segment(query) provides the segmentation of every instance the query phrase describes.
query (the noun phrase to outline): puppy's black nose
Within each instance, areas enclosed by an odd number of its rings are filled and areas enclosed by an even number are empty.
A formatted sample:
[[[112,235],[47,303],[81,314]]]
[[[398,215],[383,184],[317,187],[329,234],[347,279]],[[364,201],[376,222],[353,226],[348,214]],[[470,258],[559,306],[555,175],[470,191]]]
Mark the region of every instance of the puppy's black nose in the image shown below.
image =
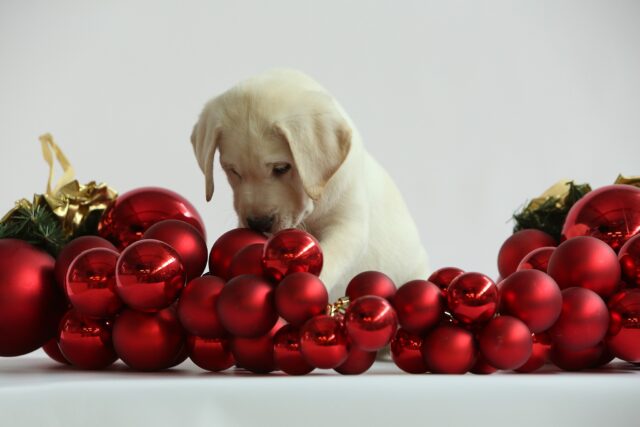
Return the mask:
[[[247,223],[250,228],[256,231],[261,232],[269,232],[272,228],[274,221],[274,216],[249,217],[247,219]]]

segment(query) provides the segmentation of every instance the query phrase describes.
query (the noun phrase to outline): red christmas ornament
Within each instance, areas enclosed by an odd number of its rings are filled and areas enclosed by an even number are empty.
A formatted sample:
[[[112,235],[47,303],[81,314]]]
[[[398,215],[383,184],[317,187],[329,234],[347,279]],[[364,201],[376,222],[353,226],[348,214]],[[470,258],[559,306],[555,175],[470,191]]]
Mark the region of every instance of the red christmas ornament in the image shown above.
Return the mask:
[[[451,282],[456,278],[464,273],[464,271],[458,268],[454,267],[445,267],[439,269],[432,273],[428,279],[429,282],[433,283],[440,288],[441,291],[446,294],[446,291]]]
[[[618,255],[622,272],[622,276],[625,282],[634,287],[640,287],[640,234],[638,234],[625,243],[620,250]]]
[[[203,369],[215,372],[226,370],[234,365],[235,360],[231,352],[229,338],[205,338],[193,336],[188,336],[187,341],[187,347],[189,358],[198,366]]]
[[[202,274],[207,264],[208,254],[206,243],[201,232],[189,223],[179,220],[165,220],[152,225],[143,235],[142,239],[152,239],[161,241],[172,247],[178,254],[185,270],[187,281],[194,279]]]
[[[280,281],[285,276],[297,272],[307,272],[318,276],[322,270],[323,260],[322,251],[318,242],[314,237],[303,231],[295,229],[285,229],[274,234],[267,242],[264,248],[262,263],[265,273],[276,281]]]
[[[415,280],[404,284],[398,290],[395,295],[393,304],[397,314],[399,323],[402,328],[407,331],[414,334],[422,334],[437,324],[442,316],[444,309],[444,299],[441,291],[435,284],[422,280]]]
[[[54,282],[54,260],[50,255],[23,241],[14,239],[0,239],[0,356],[17,356],[28,353],[42,346],[56,334],[58,323],[66,308],[64,298]]]
[[[176,358],[169,366],[167,369],[172,368],[181,364],[188,358],[189,358],[189,354],[188,349],[186,343],[183,345]]]
[[[250,229],[244,228],[238,228],[229,231],[220,236],[212,246],[209,258],[209,269],[212,274],[226,280],[231,278],[229,269],[233,259],[240,251],[248,246],[255,244],[264,244],[267,240],[266,236]]]
[[[482,354],[488,363],[495,368],[506,370],[512,370],[520,367],[530,358],[532,351],[532,341],[531,332],[525,323],[515,317],[507,316],[500,316],[491,320],[483,329],[480,333],[479,340],[479,347]]]
[[[232,259],[229,269],[229,279],[246,274],[251,274],[257,276],[263,276],[262,259],[262,255],[264,247],[264,243],[259,243],[255,244],[252,244],[240,250]]]
[[[614,296],[609,303],[610,317],[609,333],[606,341],[608,349],[617,357],[626,361],[636,363],[640,362],[640,289],[628,289]]]
[[[140,311],[155,311],[169,306],[175,301],[185,285],[186,275],[178,253],[166,243],[156,240],[140,240],[127,247],[122,253],[117,263],[116,272],[117,293],[127,306]]]
[[[345,325],[352,343],[357,347],[366,351],[376,351],[387,345],[395,334],[398,326],[397,316],[393,308],[386,299],[375,296],[363,296],[350,303],[345,315]]]
[[[425,336],[422,348],[423,357],[428,368],[432,373],[455,374],[464,374],[474,366],[477,353],[476,346],[473,335],[470,331],[453,325],[443,325],[436,328]]]
[[[494,282],[487,276],[480,273],[470,272],[459,276],[448,286],[447,296],[448,306],[452,314],[461,322],[465,324],[480,323],[485,322],[491,319],[497,311],[498,301],[498,289]]]
[[[308,363],[301,352],[300,333],[299,329],[295,325],[288,324],[280,328],[273,338],[274,346],[274,354],[276,365],[284,372],[290,375],[304,375],[312,371],[314,367]]]
[[[605,299],[617,291],[621,275],[619,262],[615,253],[607,244],[595,238],[582,236],[570,239],[559,245],[550,258],[548,268],[549,275],[554,278],[560,288],[564,289],[577,286],[592,290]]]
[[[474,366],[470,370],[471,373],[478,375],[489,375],[494,373],[498,370],[490,364],[482,354],[483,353],[478,353],[476,359]]]
[[[517,232],[510,236],[503,244],[499,251],[498,258],[498,269],[500,274],[503,278],[507,278],[511,274],[516,271],[518,266],[525,256],[535,249],[543,247],[556,246],[556,241],[552,236],[542,231],[535,229],[526,229]]]
[[[320,315],[308,320],[302,328],[300,332],[300,338],[302,354],[307,362],[316,367],[323,369],[331,369],[336,368],[346,361],[348,354],[348,341],[345,329],[341,322],[334,318],[324,315]]]
[[[261,336],[267,333],[276,323],[278,316],[275,306],[273,285],[258,276],[244,275],[233,279],[224,286],[218,297],[216,307],[219,318],[224,328],[233,335],[239,337],[252,338]]]
[[[547,333],[539,333],[537,334],[532,334],[532,341],[533,343],[531,355],[527,361],[521,366],[514,370],[521,373],[529,373],[537,370],[544,366],[544,364],[548,362],[549,358],[549,353],[551,345],[551,341]]]
[[[640,188],[628,185],[617,184],[606,186],[590,192],[573,205],[567,215],[562,232],[562,239],[570,239],[577,236],[589,236],[600,239],[617,251],[623,246],[625,242],[640,231]]]
[[[107,367],[118,359],[113,347],[112,340],[111,325],[102,320],[93,320],[82,316],[75,310],[69,310],[61,321],[59,328],[58,345],[65,359],[75,366],[84,369],[101,369]]]
[[[550,258],[555,249],[555,247],[548,246],[550,247],[543,247],[535,249],[526,255],[519,264],[516,271],[527,270],[533,269],[541,271],[545,273],[547,272],[548,264]]]
[[[308,319],[321,314],[326,310],[328,303],[328,293],[322,281],[316,276],[309,273],[302,272],[291,274],[285,277],[276,288],[275,295],[275,301],[277,310],[280,316],[290,323],[297,326],[302,326]]]
[[[598,343],[597,345],[579,350],[572,350],[554,344],[551,347],[549,355],[551,362],[561,369],[568,371],[577,371],[596,367],[600,360],[604,351],[604,343]]]
[[[99,235],[112,242],[121,250],[136,241],[141,239],[144,233],[153,225],[163,220],[172,219],[183,221],[193,225],[201,234],[206,241],[205,226],[199,214],[193,205],[180,195],[167,189],[151,187],[143,187],[122,194],[110,205],[104,213],[98,226]]]
[[[609,313],[603,300],[594,292],[584,288],[575,287],[562,290],[563,302],[561,315],[549,332],[552,340],[556,347],[563,347],[570,350],[583,350],[597,345],[606,335],[609,322]]]
[[[184,347],[185,341],[185,334],[173,306],[153,313],[145,313],[129,309],[123,310],[115,320],[113,330],[113,342],[116,353],[128,366],[134,369],[144,371],[152,371],[166,369],[174,365]]]
[[[46,343],[42,347],[45,353],[53,360],[62,364],[70,365],[70,363],[64,356],[60,350],[56,338],[52,338]]]
[[[423,339],[418,335],[413,334],[403,329],[398,329],[394,337],[391,342],[391,353],[393,362],[401,369],[406,372],[413,374],[417,374],[424,373],[428,370],[423,358],[422,353]]]
[[[396,286],[392,280],[385,274],[377,271],[365,271],[354,276],[348,284],[345,292],[347,297],[352,301],[353,301],[362,296],[374,295],[386,299],[391,303],[396,292]]]
[[[97,236],[82,236],[72,240],[65,245],[59,253],[55,262],[55,281],[66,295],[66,278],[69,266],[79,254],[87,250],[95,248],[104,248],[116,251],[116,247],[110,242],[107,240]]]
[[[277,369],[274,352],[274,338],[275,334],[285,323],[278,321],[274,327],[265,335],[255,338],[249,338],[231,337],[231,344],[232,353],[236,360],[237,366],[253,372],[263,374],[271,372]]]
[[[554,280],[546,274],[537,270],[522,270],[514,273],[499,283],[499,290],[501,295],[500,304],[500,313],[513,316],[523,321],[533,333],[545,331],[553,325],[560,315],[562,307],[562,295],[560,289]]]
[[[197,278],[188,283],[182,293],[177,305],[177,313],[181,323],[188,333],[199,337],[216,338],[225,336],[226,332],[222,325],[216,310],[217,300],[225,284],[220,278],[209,275]]]
[[[83,252],[75,258],[69,267],[66,279],[66,292],[72,305],[81,315],[93,318],[109,318],[114,316],[122,306],[122,302],[116,293],[116,285],[115,270],[119,255],[116,251],[106,248],[94,248]]]
[[[374,363],[378,352],[368,352],[360,349],[352,345],[348,353],[347,359],[339,366],[333,369],[337,372],[343,375],[358,375],[367,371]]]

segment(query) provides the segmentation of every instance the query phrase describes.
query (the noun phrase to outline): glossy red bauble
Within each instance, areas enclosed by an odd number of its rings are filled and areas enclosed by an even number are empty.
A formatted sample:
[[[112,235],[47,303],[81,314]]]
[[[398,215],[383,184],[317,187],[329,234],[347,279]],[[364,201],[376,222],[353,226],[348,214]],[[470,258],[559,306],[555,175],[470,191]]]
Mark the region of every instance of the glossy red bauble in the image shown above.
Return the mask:
[[[94,320],[81,316],[76,310],[70,310],[63,318],[60,323],[59,329],[59,333],[57,341],[60,349],[65,359],[69,361],[72,365],[84,369],[102,369],[112,364],[117,358],[112,342],[112,336],[111,325],[104,321],[100,320]]]
[[[625,282],[631,286],[636,287],[640,287],[640,233],[629,240],[623,245],[618,254],[622,273],[622,277]]]
[[[541,271],[545,273],[547,272],[549,260],[551,256],[555,249],[555,247],[548,246],[550,247],[543,247],[535,249],[527,254],[521,261],[517,267],[517,271],[533,269]]]
[[[497,286],[489,277],[480,273],[471,272],[462,274],[452,281],[447,290],[447,300],[449,309],[456,319],[465,324],[482,323],[491,319],[497,311],[499,298]]]
[[[216,306],[218,297],[225,285],[223,280],[215,276],[208,275],[194,279],[188,283],[182,292],[177,305],[177,313],[181,323],[189,334],[207,338],[216,338],[225,336],[226,332],[218,316]]]
[[[265,245],[263,253],[262,263],[265,273],[274,280],[279,281],[287,275],[297,272],[307,272],[318,276],[322,270],[323,262],[323,255],[318,241],[311,235],[301,230],[295,229],[285,229],[276,233],[269,239]]]
[[[231,337],[231,351],[236,361],[236,366],[253,372],[262,374],[271,372],[277,369],[274,352],[274,337],[276,333],[285,323],[278,321],[274,327],[265,335],[255,338],[249,338]]]
[[[301,326],[309,319],[314,316],[324,313],[328,304],[328,293],[322,281],[316,276],[312,274],[303,272],[301,273],[294,273],[287,276],[278,284],[275,293],[275,301],[277,310],[280,316],[288,322],[297,326]]]
[[[437,270],[431,274],[427,280],[437,286],[445,293],[450,283],[457,277],[465,273],[464,271],[458,268],[454,267],[445,267]]]
[[[187,349],[189,357],[196,365],[203,369],[214,372],[226,370],[234,365],[235,360],[231,352],[230,343],[228,338],[205,338],[193,336],[188,336],[187,341]]]
[[[57,340],[57,337],[51,339],[46,343],[42,347],[43,351],[53,360],[62,364],[70,365],[70,363],[64,356],[60,350]]]
[[[578,350],[573,350],[552,344],[549,354],[551,362],[561,369],[568,371],[577,371],[597,367],[602,357],[605,347],[603,343],[599,343],[594,346]]]
[[[238,228],[229,231],[220,236],[212,246],[209,257],[209,267],[210,273],[228,281],[231,277],[229,269],[233,259],[240,251],[248,246],[255,244],[264,244],[268,239],[262,234],[247,228]]]
[[[616,295],[614,295],[609,303],[610,317],[610,323],[608,335],[606,342],[609,350],[617,357],[626,361],[636,363],[640,362],[640,289],[627,289]]]
[[[97,236],[82,236],[74,239],[69,242],[62,248],[57,257],[55,263],[55,278],[56,282],[62,291],[66,293],[66,279],[68,268],[75,258],[83,252],[89,249],[98,248],[104,248],[116,251],[117,249],[112,243],[105,239]]]
[[[264,243],[258,243],[256,244],[252,244],[240,250],[233,258],[229,267],[229,279],[246,274],[251,274],[257,276],[263,276],[262,257],[264,247]]]
[[[394,337],[391,342],[391,353],[393,362],[401,369],[406,372],[413,374],[418,374],[427,372],[427,368],[422,353],[423,339],[418,335],[413,334],[403,329],[398,329]]]
[[[489,375],[495,373],[498,369],[491,365],[482,354],[483,353],[479,352],[477,354],[476,360],[473,366],[470,370],[471,373],[478,375]]]
[[[306,361],[313,366],[323,369],[331,369],[336,368],[346,361],[348,354],[348,342],[346,330],[341,322],[335,318],[324,315],[319,315],[308,320],[301,329],[301,347],[302,353]]]
[[[413,280],[401,286],[396,293],[394,299],[393,304],[397,314],[399,323],[402,328],[407,331],[416,334],[422,334],[438,323],[444,311],[445,302],[441,291],[437,286],[430,282],[422,280]]]
[[[480,351],[488,363],[495,368],[506,370],[512,370],[520,367],[530,358],[532,351],[532,339],[531,332],[524,322],[514,317],[502,315],[493,319],[484,327],[479,336],[479,347]]]
[[[361,349],[367,351],[377,351],[387,345],[395,334],[398,326],[398,322],[396,313],[394,309],[386,299],[375,296],[363,296],[351,302],[345,314],[345,325],[349,335],[352,344]]]
[[[521,366],[514,370],[521,373],[529,373],[537,370],[544,366],[549,360],[549,353],[551,345],[551,341],[547,333],[540,333],[536,334],[532,334],[532,341],[533,345],[531,354],[528,360]]]
[[[288,324],[280,328],[273,338],[274,346],[274,355],[276,364],[280,370],[290,375],[304,375],[312,371],[314,367],[308,363],[301,352],[300,333],[299,329],[295,325]]]
[[[367,371],[374,363],[378,352],[371,352],[365,351],[353,346],[351,346],[346,360],[339,366],[333,369],[337,372],[343,375],[358,375]]]
[[[535,229],[527,229],[516,232],[512,235],[504,242],[499,251],[498,258],[498,269],[502,278],[506,278],[516,270],[518,266],[525,256],[535,249],[543,247],[556,246],[556,241],[552,236],[542,231]]]
[[[348,298],[352,301],[362,296],[374,295],[384,298],[391,302],[396,292],[396,286],[392,280],[385,274],[377,271],[365,271],[354,276],[347,285],[345,293]]]
[[[426,335],[423,342],[422,353],[427,367],[432,373],[455,374],[463,374],[470,370],[474,365],[476,360],[477,350],[473,335],[471,332],[463,328],[451,325],[445,325],[437,327]]]

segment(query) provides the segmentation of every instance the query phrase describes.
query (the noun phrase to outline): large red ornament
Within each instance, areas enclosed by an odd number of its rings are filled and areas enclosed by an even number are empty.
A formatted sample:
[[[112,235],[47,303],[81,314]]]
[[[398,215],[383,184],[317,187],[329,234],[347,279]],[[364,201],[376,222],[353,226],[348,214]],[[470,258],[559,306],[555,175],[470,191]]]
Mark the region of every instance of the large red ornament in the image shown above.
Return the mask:
[[[515,317],[507,316],[500,316],[493,319],[484,327],[479,336],[479,347],[482,354],[488,363],[495,368],[506,370],[512,370],[520,367],[530,358],[532,351],[532,339],[531,332],[525,323]]]
[[[464,374],[474,366],[477,354],[476,343],[475,345],[473,334],[469,331],[463,328],[451,325],[443,325],[436,328],[426,335],[424,339],[422,349],[423,357],[428,368],[432,373],[455,374]]]
[[[523,321],[533,333],[545,331],[553,325],[560,315],[562,307],[562,296],[560,288],[550,276],[538,270],[522,270],[514,273],[499,283],[499,290],[501,294],[500,303],[500,313],[513,316]]]
[[[573,205],[566,218],[562,232],[562,239],[570,239],[577,236],[590,236],[600,239],[617,251],[623,246],[625,242],[640,231],[640,188],[629,185],[618,184],[606,186],[590,192]]]
[[[619,261],[615,252],[606,244],[602,241],[592,237],[579,236],[566,241],[559,245],[553,253],[549,261],[548,270],[549,275],[554,278],[560,288],[564,289],[577,286],[592,290],[604,298],[613,294],[619,287],[621,274]]]
[[[229,267],[229,279],[246,274],[251,274],[257,276],[263,276],[262,257],[264,247],[264,243],[255,243],[257,244],[252,244],[240,250],[233,258]]]
[[[62,364],[70,365],[70,363],[64,356],[60,350],[58,345],[57,338],[52,338],[46,343],[42,347],[43,351],[53,360]]]
[[[161,241],[172,247],[178,254],[185,270],[187,281],[194,279],[202,274],[207,264],[208,254],[206,243],[201,232],[189,223],[179,220],[163,220],[151,226],[143,235],[142,239],[152,239]]]
[[[275,306],[274,295],[274,286],[262,278],[251,275],[243,275],[230,280],[223,288],[218,297],[216,308],[219,318],[224,328],[236,337],[254,338],[266,334],[276,323],[278,316]]]
[[[603,300],[594,292],[584,288],[575,287],[562,290],[563,301],[561,314],[554,326],[549,330],[550,336],[554,344],[574,351],[581,350],[595,346],[606,336],[609,320],[609,313]]]
[[[107,240],[97,236],[82,236],[74,239],[69,242],[62,248],[57,257],[55,263],[55,276],[56,282],[62,291],[66,293],[66,279],[68,268],[75,258],[83,252],[89,249],[98,248],[104,248],[116,251],[116,247],[110,242]]]
[[[621,267],[623,280],[631,286],[640,287],[640,234],[638,234],[625,243],[620,250],[618,255]]]
[[[423,339],[418,335],[413,334],[403,329],[398,329],[394,337],[391,342],[391,351],[392,359],[397,366],[404,371],[409,373],[416,374],[425,373],[428,369],[423,358],[422,353]]]
[[[278,285],[275,292],[275,301],[277,310],[280,316],[288,322],[297,326],[302,326],[306,321],[314,316],[322,314],[326,310],[328,303],[328,293],[322,281],[316,276],[309,273],[301,272],[291,274],[285,277]]]
[[[66,306],[63,295],[54,283],[54,260],[50,255],[23,241],[14,239],[0,239],[0,356],[17,356],[28,353],[40,347],[56,334],[59,320],[64,313]]]
[[[451,282],[456,278],[464,273],[464,271],[458,268],[454,267],[445,267],[437,270],[431,274],[427,280],[440,288],[442,292],[446,294],[446,291]]]
[[[608,349],[617,357],[626,361],[636,363],[640,362],[640,289],[628,289],[616,295],[614,295],[609,303],[610,317],[609,333],[606,341]]]
[[[300,332],[302,353],[307,362],[316,367],[323,369],[331,369],[336,368],[346,361],[348,354],[348,341],[346,331],[342,323],[338,320],[332,317],[325,315],[321,315],[312,318],[305,323]]]
[[[66,279],[66,292],[72,305],[81,315],[93,318],[109,318],[114,316],[122,306],[122,302],[116,293],[116,283],[115,272],[119,255],[116,251],[106,248],[94,248],[83,252],[73,261],[69,267]]]
[[[188,336],[187,341],[187,347],[189,358],[198,366],[203,369],[215,372],[226,370],[234,365],[235,360],[231,352],[229,338],[205,338],[193,336]]]
[[[396,313],[392,306],[386,299],[375,296],[363,296],[350,303],[345,315],[345,325],[353,345],[365,351],[376,351],[387,345],[395,334],[398,326],[398,322]]]
[[[535,249],[527,254],[521,261],[517,267],[517,271],[533,269],[541,271],[545,273],[547,272],[549,260],[551,256],[555,249],[555,247],[548,246],[550,247],[543,247]]]
[[[120,297],[129,307],[142,311],[155,311],[169,306],[176,300],[186,283],[186,274],[178,253],[166,243],[156,240],[140,240],[127,247],[120,256],[116,269],[117,292]]]
[[[347,285],[345,293],[348,298],[352,301],[362,296],[375,295],[386,299],[392,303],[396,291],[396,285],[388,276],[383,273],[376,271],[365,271],[354,276]]]
[[[290,375],[304,375],[312,371],[314,367],[308,363],[301,352],[300,333],[299,329],[295,325],[287,324],[278,330],[273,339],[274,345],[274,355],[276,364],[280,370]]]
[[[62,319],[59,326],[58,345],[65,359],[75,366],[84,369],[101,369],[107,367],[118,359],[113,347],[112,340],[111,325],[102,320],[93,320],[82,316],[75,310],[70,310]]]
[[[220,236],[212,246],[209,258],[209,267],[210,273],[228,281],[231,277],[229,269],[233,258],[243,249],[250,245],[257,244],[264,244],[268,239],[262,234],[247,228],[238,228],[229,231]]]
[[[262,261],[263,269],[267,275],[277,281],[279,281],[285,276],[297,272],[307,272],[318,276],[322,270],[323,262],[323,255],[318,241],[311,235],[303,231],[295,229],[285,229],[274,234],[265,244]]]
[[[485,322],[491,319],[497,311],[498,303],[498,289],[494,282],[487,276],[480,273],[471,272],[460,275],[452,281],[447,290],[447,300],[449,309],[456,319],[465,324],[480,323]]]
[[[393,304],[397,314],[399,323],[402,328],[407,331],[416,334],[422,334],[438,323],[444,311],[444,299],[441,291],[435,284],[422,280],[413,280],[401,286],[396,293],[394,299]]]
[[[219,277],[208,275],[194,279],[188,283],[182,292],[177,305],[177,313],[182,324],[188,333],[199,337],[216,338],[225,336],[226,332],[221,323],[216,309],[217,299],[225,284]]]
[[[255,373],[268,373],[277,369],[274,352],[274,336],[279,329],[284,326],[283,322],[278,321],[268,333],[262,336],[255,338],[249,338],[231,337],[231,344],[232,353],[236,360],[236,366],[246,369]]]
[[[185,341],[185,333],[179,321],[174,308],[170,307],[153,313],[145,313],[129,309],[122,311],[115,320],[113,330],[113,342],[116,353],[128,366],[134,369],[144,371],[152,371],[166,369],[174,365],[184,347]]]
[[[535,249],[543,247],[556,246],[556,241],[552,236],[542,231],[535,229],[527,229],[516,232],[512,235],[504,242],[499,251],[498,258],[498,269],[502,278],[506,278],[515,271],[522,260],[525,256]]]
[[[552,345],[549,354],[550,361],[561,369],[568,371],[577,371],[597,367],[605,349],[604,344],[601,342],[592,347],[590,347],[578,350],[572,350],[556,345]]]
[[[114,243],[119,249],[123,249],[135,241],[140,240],[149,227],[161,221],[169,219],[174,219],[186,222],[195,227],[206,241],[205,227],[201,217],[193,205],[179,194],[167,189],[152,187],[143,187],[122,194],[110,205],[104,213],[98,226],[99,235]]]
[[[351,346],[346,360],[339,366],[333,369],[337,372],[343,375],[358,375],[367,371],[374,363],[378,352],[370,352]]]
[[[478,352],[475,363],[470,370],[471,373],[479,375],[489,375],[494,373],[498,370],[488,362],[481,352]]]

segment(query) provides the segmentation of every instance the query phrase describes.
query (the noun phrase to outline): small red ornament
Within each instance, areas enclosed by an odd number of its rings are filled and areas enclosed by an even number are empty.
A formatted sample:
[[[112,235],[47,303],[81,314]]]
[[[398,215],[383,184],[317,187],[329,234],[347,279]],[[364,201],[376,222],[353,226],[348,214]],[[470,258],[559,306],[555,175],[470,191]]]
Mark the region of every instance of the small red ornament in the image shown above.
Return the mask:
[[[634,287],[640,287],[640,233],[627,241],[620,250],[618,255],[622,272],[622,276],[625,282]]]
[[[597,238],[608,244],[614,251],[618,251],[624,244],[628,240],[640,231],[640,188],[629,185],[618,184],[606,186],[590,192],[573,205],[567,215],[562,232],[562,239],[570,239],[577,236],[589,236]]]
[[[441,291],[435,284],[422,280],[413,280],[401,286],[396,293],[394,299],[393,304],[397,314],[399,323],[402,328],[407,331],[414,334],[422,334],[437,324],[442,316],[444,309],[444,299]]]
[[[554,344],[571,350],[583,350],[597,345],[606,335],[609,322],[609,313],[603,300],[594,292],[584,288],[575,287],[562,290],[563,302],[561,314],[554,326],[549,330],[550,336]]]
[[[546,273],[548,268],[548,263],[551,256],[555,249],[555,247],[548,246],[535,249],[527,254],[522,260],[517,267],[517,271],[533,269],[541,271]]]
[[[423,339],[418,335],[413,334],[403,329],[398,329],[394,337],[391,342],[391,353],[393,362],[401,369],[406,372],[413,374],[418,374],[427,372],[427,368],[422,353]]]
[[[522,270],[514,273],[499,283],[500,299],[500,313],[513,316],[523,321],[533,333],[545,331],[553,325],[560,315],[562,308],[562,296],[560,288],[550,276],[538,270]]]
[[[257,276],[263,276],[262,257],[264,247],[264,243],[255,243],[257,244],[252,244],[240,250],[232,259],[229,269],[229,279],[246,274],[251,274]]]
[[[208,275],[197,278],[188,283],[182,293],[177,305],[177,313],[181,323],[188,333],[199,337],[216,338],[225,336],[226,332],[221,323],[216,310],[217,299],[225,284],[221,279],[215,276]]]
[[[152,187],[143,187],[121,194],[105,211],[98,226],[98,231],[101,236],[112,242],[121,250],[136,241],[141,239],[144,233],[153,225],[163,220],[174,219],[189,223],[197,229],[206,241],[205,227],[201,217],[193,205],[179,194],[167,189]]]
[[[620,265],[616,254],[609,246],[602,241],[592,237],[581,236],[565,241],[556,248],[549,261],[548,270],[549,275],[554,278],[560,288],[564,289],[577,286],[592,290],[602,297],[606,298],[616,292],[620,283]]]
[[[267,275],[277,281],[280,281],[286,275],[296,272],[307,272],[318,276],[322,269],[323,261],[323,257],[319,242],[311,235],[303,231],[295,229],[285,229],[274,234],[265,244],[262,261],[263,269]]]
[[[288,324],[280,328],[273,338],[274,346],[274,355],[276,364],[280,370],[290,375],[304,375],[312,371],[314,367],[308,363],[301,352],[300,333],[299,329],[295,325]]]
[[[220,236],[212,246],[209,258],[209,269],[212,274],[226,280],[231,278],[229,269],[232,261],[236,254],[249,245],[258,244],[264,244],[268,239],[262,234],[247,228],[238,228],[229,231]]]
[[[577,371],[596,367],[600,360],[604,351],[604,344],[601,342],[592,347],[590,347],[578,350],[572,350],[556,345],[552,345],[549,354],[551,362],[561,369],[568,371]]]
[[[547,333],[540,333],[536,334],[532,334],[532,338],[533,346],[531,355],[525,364],[514,370],[521,373],[529,373],[537,370],[544,366],[544,364],[548,362],[549,358],[549,353],[551,345],[551,341]]]
[[[362,350],[354,346],[351,346],[348,353],[347,359],[339,366],[333,369],[337,372],[343,375],[358,375],[367,371],[374,363],[378,352],[370,352]]]
[[[109,318],[114,316],[122,306],[122,302],[116,293],[116,281],[115,274],[116,266],[119,255],[116,251],[106,248],[94,248],[83,252],[69,265],[66,281],[66,292],[72,305],[81,315],[93,318]]]
[[[374,295],[386,299],[391,303],[396,292],[396,285],[388,276],[383,273],[376,271],[366,271],[358,274],[351,279],[346,288],[346,296],[352,301],[353,301],[362,296]]]
[[[185,343],[182,347],[177,356],[175,360],[171,363],[167,369],[174,368],[172,367],[178,366],[184,362],[188,357],[189,359],[189,354],[187,346],[185,341]]]
[[[479,347],[482,354],[488,363],[495,368],[506,370],[512,370],[520,367],[530,358],[532,351],[532,341],[531,332],[525,323],[515,317],[507,316],[500,316],[493,319],[484,327],[479,336]]]
[[[283,322],[278,321],[268,333],[262,336],[255,338],[249,338],[231,337],[231,347],[232,353],[236,360],[236,365],[241,368],[257,373],[265,374],[273,371],[277,369],[274,352],[274,336],[279,329],[284,326]]]
[[[235,360],[231,352],[229,338],[203,338],[190,335],[187,339],[187,347],[189,358],[198,366],[203,369],[214,372],[226,370],[234,365]]]
[[[429,282],[433,283],[440,288],[441,291],[446,294],[446,291],[451,282],[456,278],[464,273],[464,271],[458,268],[454,267],[445,267],[439,269],[432,273],[428,279]]]
[[[216,305],[218,316],[224,328],[236,337],[253,338],[266,334],[276,323],[278,316],[275,306],[274,286],[262,278],[251,275],[243,275],[230,280],[223,288],[218,297]]]
[[[473,334],[469,331],[463,328],[451,325],[443,325],[436,328],[425,336],[422,348],[423,357],[428,368],[432,373],[455,374],[464,374],[474,366],[477,354],[476,343],[475,345]]]
[[[326,310],[328,303],[328,293],[322,281],[316,276],[312,274],[304,272],[289,274],[278,285],[275,292],[275,301],[277,310],[280,316],[288,322],[297,326],[302,326],[308,319],[321,314]]]
[[[127,365],[133,369],[144,371],[152,371],[166,369],[174,365],[184,347],[185,341],[185,333],[172,306],[153,313],[145,313],[129,309],[122,311],[115,320],[113,330],[113,342],[116,353]]]
[[[617,357],[626,361],[636,363],[640,362],[640,289],[628,289],[614,295],[609,303],[610,317],[610,322],[608,336],[606,341],[608,349]]]
[[[62,364],[70,365],[70,363],[64,356],[60,350],[56,338],[51,338],[47,343],[42,346],[42,348],[47,355],[53,360]]]
[[[113,348],[112,339],[111,325],[104,321],[98,320],[94,320],[81,316],[76,310],[69,310],[61,321],[59,328],[58,345],[65,359],[69,361],[72,365],[84,369],[101,369],[107,367],[117,360],[117,356]]]
[[[344,327],[340,321],[332,317],[325,315],[319,315],[308,320],[301,329],[300,334],[301,349],[304,357],[307,362],[316,367],[323,369],[331,369],[336,368],[346,361],[348,356],[347,335]]]
[[[526,229],[517,232],[510,236],[503,244],[499,251],[498,258],[498,269],[500,274],[503,278],[507,278],[511,274],[516,271],[517,267],[525,256],[535,249],[543,247],[556,246],[556,241],[552,236],[542,231],[535,229]]]
[[[498,301],[498,289],[494,282],[487,276],[480,273],[471,272],[462,274],[452,281],[447,290],[447,300],[449,309],[456,319],[465,324],[480,323],[485,322],[491,319],[497,311]]]
[[[353,345],[365,351],[376,351],[387,345],[395,334],[398,326],[398,322],[396,313],[392,306],[386,299],[375,296],[363,296],[350,303],[345,315],[345,325]]]
[[[152,239],[161,241],[172,247],[179,255],[185,270],[187,281],[194,279],[202,274],[207,264],[208,252],[206,243],[201,232],[190,224],[184,221],[171,219],[161,221],[151,226],[143,235],[142,239]]]
[[[471,373],[478,375],[489,375],[494,373],[498,370],[488,362],[480,351],[477,355],[476,360],[474,366],[470,370]]]
[[[55,279],[61,290],[66,293],[66,279],[68,268],[75,258],[83,252],[89,249],[98,248],[104,248],[116,251],[116,247],[110,242],[107,240],[97,236],[82,236],[74,239],[69,242],[62,248],[57,257],[55,263]]]
[[[134,309],[142,311],[155,311],[169,306],[175,301],[185,285],[186,275],[178,253],[166,243],[156,240],[140,240],[127,247],[121,254],[116,267],[116,273],[117,293],[126,305]]]

